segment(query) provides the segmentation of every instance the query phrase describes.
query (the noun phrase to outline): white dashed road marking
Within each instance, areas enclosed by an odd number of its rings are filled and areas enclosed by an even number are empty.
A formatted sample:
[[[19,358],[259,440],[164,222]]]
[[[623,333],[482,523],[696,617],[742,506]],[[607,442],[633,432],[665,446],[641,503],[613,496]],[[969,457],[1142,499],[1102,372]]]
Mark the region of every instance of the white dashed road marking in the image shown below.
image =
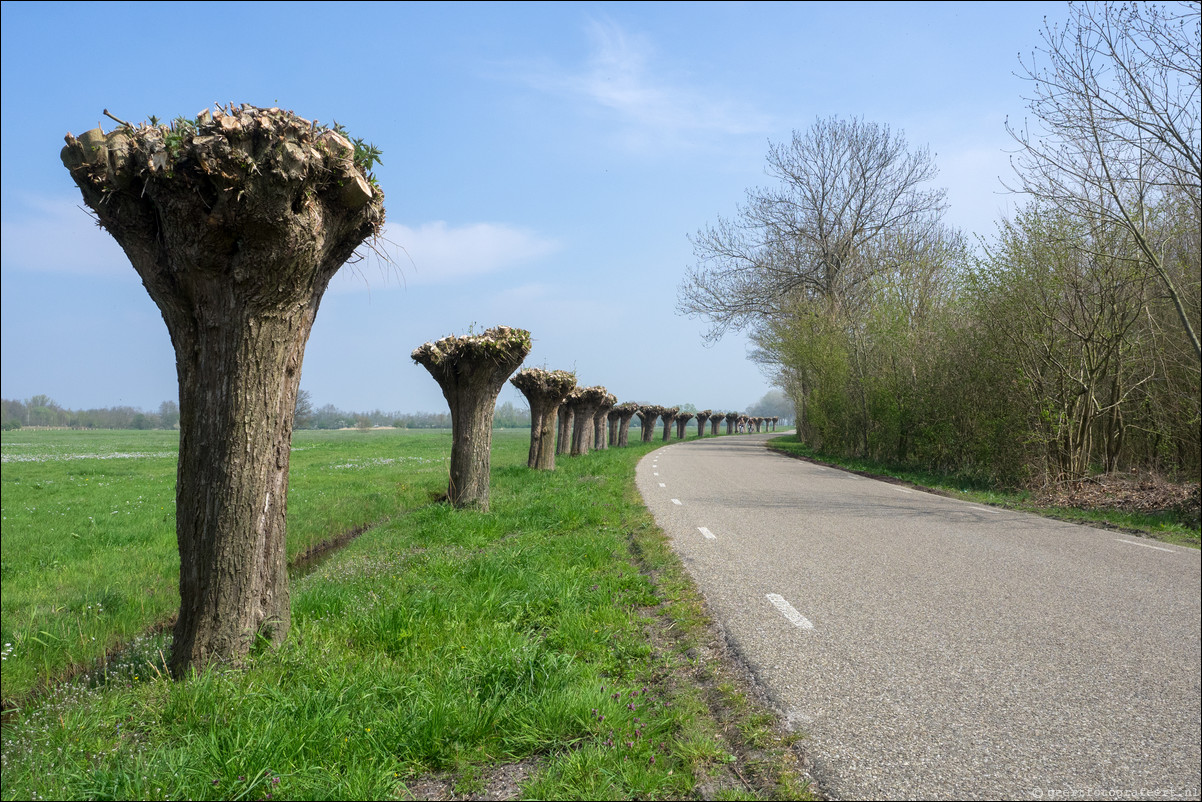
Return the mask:
[[[969,508],[976,511],[989,513],[992,514],[1000,514],[1000,511],[979,507],[973,506]]]
[[[904,488],[893,486],[893,489],[897,490],[898,492],[907,493],[912,493],[913,491]]]
[[[705,527],[699,527],[698,529],[705,538],[710,539],[716,539],[716,536]]]
[[[672,503],[679,506],[682,506],[682,502],[678,499],[672,498],[674,499],[671,499]]]
[[[814,625],[787,602],[783,597],[778,594],[766,594],[767,599],[793,624],[798,627],[804,629],[813,629]]]
[[[1119,542],[1153,549],[1172,553],[1174,550],[1172,549],[1160,547],[1142,543],[1121,539],[1117,539]]]
[[[663,482],[659,483],[658,484],[660,488],[664,488],[666,487],[665,483],[661,483]]]

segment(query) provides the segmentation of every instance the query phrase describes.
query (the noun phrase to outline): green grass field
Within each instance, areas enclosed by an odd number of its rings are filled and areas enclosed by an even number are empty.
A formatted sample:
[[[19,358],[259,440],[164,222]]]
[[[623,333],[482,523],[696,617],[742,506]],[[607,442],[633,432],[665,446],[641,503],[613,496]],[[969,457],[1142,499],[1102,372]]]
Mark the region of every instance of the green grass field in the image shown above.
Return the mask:
[[[173,683],[163,668],[170,637],[153,629],[172,616],[178,603],[173,520],[175,437],[167,432],[17,432],[3,435],[3,694],[20,705],[5,716],[2,759],[4,799],[146,799],[395,798],[484,791],[505,768],[516,772],[517,793],[532,798],[677,798],[700,795],[733,798],[804,797],[806,787],[791,767],[795,736],[781,736],[770,714],[750,701],[717,663],[689,658],[710,636],[701,602],[633,488],[634,463],[656,443],[559,460],[554,474],[526,470],[527,430],[494,433],[491,512],[458,511],[434,500],[446,487],[450,433],[391,431],[299,432],[294,440],[289,507],[289,556],[356,527],[369,526],[362,536],[293,580],[293,631],[283,648],[253,652],[247,670],[206,673]]]

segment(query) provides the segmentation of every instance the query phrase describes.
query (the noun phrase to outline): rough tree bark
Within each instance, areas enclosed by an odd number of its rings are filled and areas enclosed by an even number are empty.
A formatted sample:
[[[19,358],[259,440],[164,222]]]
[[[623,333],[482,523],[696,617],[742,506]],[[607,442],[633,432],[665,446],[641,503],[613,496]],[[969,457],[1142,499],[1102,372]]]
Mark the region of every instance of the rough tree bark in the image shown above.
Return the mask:
[[[606,425],[610,411],[618,401],[613,394],[607,394],[595,413],[593,422],[594,430],[594,450],[607,450],[608,444],[606,433]]]
[[[489,506],[489,474],[492,425],[497,397],[505,382],[526,357],[532,345],[530,332],[499,325],[478,335],[448,336],[433,343],[427,342],[413,351],[410,358],[427,369],[439,385],[449,405],[452,421],[452,447],[447,498],[454,507],[473,507],[487,511]]]
[[[688,422],[694,417],[692,413],[681,413],[676,417],[677,435],[677,439],[685,439],[685,430]]]
[[[607,389],[601,385],[579,389],[573,396],[574,400],[574,417],[571,444],[571,456],[581,456],[589,453],[591,444],[595,438],[594,419],[599,407],[604,401],[608,395]]]
[[[654,432],[655,425],[664,407],[656,405],[647,405],[641,407],[636,411],[641,423],[641,442],[651,442]]]
[[[696,417],[698,434],[698,438],[704,437],[706,426],[709,419],[713,411],[708,409],[698,412]]]
[[[725,413],[717,412],[713,412],[710,421],[711,429],[711,433],[714,437],[719,435],[719,428],[721,423],[725,417]]]
[[[726,423],[726,434],[729,435],[733,433],[735,423],[740,417],[738,413],[734,412],[726,413],[725,419]]]
[[[531,443],[528,460],[528,467],[541,470],[555,470],[555,444],[557,412],[560,405],[576,385],[575,374],[565,371],[549,371],[537,368],[531,368],[520,371],[509,381],[522,392],[529,403],[531,414]]]
[[[99,127],[76,138],[68,133],[61,158],[98,221],[118,241],[163,316],[175,350],[180,391],[180,441],[176,493],[181,605],[169,665],[176,678],[212,664],[239,664],[258,635],[278,645],[290,629],[285,530],[290,440],[304,351],[323,294],[332,276],[364,241],[379,234],[384,221],[383,196],[352,144],[339,134],[286,111],[245,106],[203,111],[197,118],[167,125],[125,124],[106,135]]]
[[[639,406],[632,402],[626,402],[615,407],[613,411],[619,415],[619,423],[617,443],[617,447],[628,447],[628,440],[629,428],[631,420],[639,410]]]

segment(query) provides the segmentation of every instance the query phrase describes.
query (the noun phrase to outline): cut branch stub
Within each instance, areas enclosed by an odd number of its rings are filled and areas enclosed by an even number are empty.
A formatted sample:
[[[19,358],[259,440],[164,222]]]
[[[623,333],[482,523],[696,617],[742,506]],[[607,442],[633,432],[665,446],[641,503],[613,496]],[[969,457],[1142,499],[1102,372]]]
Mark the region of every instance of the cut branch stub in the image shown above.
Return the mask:
[[[529,368],[520,371],[510,379],[510,383],[519,389],[527,399],[531,412],[531,443],[528,461],[529,468],[544,470],[553,470],[555,466],[556,411],[576,385],[575,373],[560,370],[552,371],[536,368]]]
[[[383,194],[372,184],[366,200],[351,207],[344,200],[343,185],[365,178],[353,159],[318,147],[319,128],[289,112],[243,105],[164,125],[125,125],[108,134],[96,127],[77,138],[68,134],[60,157],[100,224],[117,240],[162,314],[175,350],[180,391],[180,443],[176,493],[181,605],[175,629],[170,668],[175,676],[215,663],[238,664],[258,635],[280,643],[289,631],[290,617],[284,541],[291,432],[305,345],[322,296],[331,278],[364,241],[378,235],[384,223]]]
[[[411,359],[427,369],[439,385],[449,405],[452,419],[452,445],[448,499],[455,507],[476,507],[487,511],[489,504],[489,470],[493,415],[497,397],[505,382],[526,357],[532,345],[530,333],[525,330],[501,326],[486,330],[481,335],[451,336],[423,344],[411,353]]]

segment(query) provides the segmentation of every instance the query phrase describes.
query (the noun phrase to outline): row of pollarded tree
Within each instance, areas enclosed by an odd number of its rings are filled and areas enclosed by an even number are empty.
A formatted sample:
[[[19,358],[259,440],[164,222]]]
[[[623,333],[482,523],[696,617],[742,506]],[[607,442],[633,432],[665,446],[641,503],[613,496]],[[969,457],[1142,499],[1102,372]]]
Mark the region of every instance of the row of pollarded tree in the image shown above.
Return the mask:
[[[663,440],[669,440],[674,422],[678,438],[684,439],[687,422],[696,418],[699,437],[704,435],[707,421],[712,424],[712,433],[717,435],[719,422],[725,419],[728,434],[774,427],[779,418],[751,417],[735,412],[723,413],[706,410],[697,413],[683,412],[677,407],[622,403],[603,386],[578,387],[574,372],[527,367],[509,379],[526,397],[531,409],[531,442],[527,466],[534,469],[554,470],[556,455],[578,456],[613,446],[626,446],[632,417],[639,415],[644,443],[652,439],[657,419],[663,421]],[[493,410],[504,383],[530,352],[531,336],[527,330],[499,326],[474,335],[445,337],[435,342],[427,342],[412,352],[412,359],[426,368],[439,384],[451,409],[453,442],[447,498],[454,506],[489,509],[489,487],[488,482]]]
[[[288,636],[290,617],[285,531],[291,438],[305,346],[322,297],[332,277],[363,243],[378,238],[384,226],[384,196],[371,171],[380,154],[376,147],[283,109],[229,104],[163,125],[155,119],[135,125],[109,115],[119,126],[107,133],[99,126],[76,137],[68,133],[60,158],[98,221],[122,247],[163,316],[175,348],[180,392],[180,438],[175,517],[180,558],[180,612],[175,626],[170,668],[176,678],[213,664],[240,664],[258,637],[278,645]],[[449,338],[421,346],[412,354],[439,382],[451,408],[454,434],[449,496],[455,504],[477,497],[487,503],[492,414],[499,390],[531,349],[530,334],[500,327],[476,336]],[[585,444],[583,416],[578,442]]]

